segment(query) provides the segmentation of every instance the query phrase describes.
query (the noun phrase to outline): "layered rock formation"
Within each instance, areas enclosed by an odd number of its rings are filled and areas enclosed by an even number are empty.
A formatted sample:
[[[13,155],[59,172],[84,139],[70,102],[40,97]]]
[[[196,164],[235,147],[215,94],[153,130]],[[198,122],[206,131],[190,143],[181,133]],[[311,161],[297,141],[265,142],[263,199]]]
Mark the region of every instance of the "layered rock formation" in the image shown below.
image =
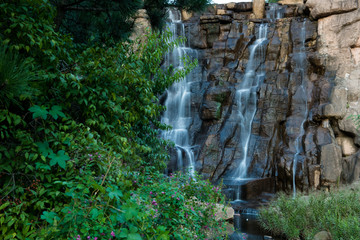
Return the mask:
[[[358,98],[360,89],[360,12],[358,0],[344,1],[338,0],[316,1],[308,0],[305,5],[298,1],[290,1],[289,5],[283,5],[284,18],[259,20],[254,18],[251,3],[234,3],[223,5],[216,5],[204,14],[188,17],[185,28],[192,48],[198,49],[200,57],[199,61],[207,80],[194,84],[192,91],[192,105],[193,122],[190,129],[192,143],[196,158],[196,168],[201,174],[215,182],[222,178],[231,178],[238,164],[241,153],[239,119],[234,113],[238,107],[235,98],[235,91],[243,79],[249,56],[249,46],[253,43],[261,21],[268,22],[268,42],[265,61],[266,78],[258,89],[257,111],[252,126],[252,132],[248,155],[251,160],[248,170],[248,177],[276,177],[278,189],[290,190],[292,186],[294,157],[297,151],[295,145],[300,133],[304,112],[304,102],[307,102],[308,112],[304,125],[305,133],[300,137],[301,145],[296,168],[296,186],[301,190],[330,186],[340,182],[350,182],[360,177],[360,139],[354,121],[348,118],[352,114],[359,114]],[[305,26],[305,48],[306,60],[300,71],[297,63],[296,54],[303,49],[301,31]],[[299,90],[304,78],[307,94],[302,94]],[[277,15],[272,10],[267,6],[267,16]]]

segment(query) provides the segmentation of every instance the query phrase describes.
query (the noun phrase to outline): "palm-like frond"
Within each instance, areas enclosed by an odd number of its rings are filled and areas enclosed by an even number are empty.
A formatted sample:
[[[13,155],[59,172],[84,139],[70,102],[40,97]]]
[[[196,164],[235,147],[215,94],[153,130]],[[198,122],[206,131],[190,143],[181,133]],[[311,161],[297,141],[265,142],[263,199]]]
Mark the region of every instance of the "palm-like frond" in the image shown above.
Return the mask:
[[[0,50],[0,108],[9,108],[13,104],[21,107],[19,100],[27,98],[31,96],[32,92],[29,82],[34,78],[34,74],[32,73],[30,65],[26,63],[26,60],[22,59],[18,54],[11,51],[7,48],[1,45]]]

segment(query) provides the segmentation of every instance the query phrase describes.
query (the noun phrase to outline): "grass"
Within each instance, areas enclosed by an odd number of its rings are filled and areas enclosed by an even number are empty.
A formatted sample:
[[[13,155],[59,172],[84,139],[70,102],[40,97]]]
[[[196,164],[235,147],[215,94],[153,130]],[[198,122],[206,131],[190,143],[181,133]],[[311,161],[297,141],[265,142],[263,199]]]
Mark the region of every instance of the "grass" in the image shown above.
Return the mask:
[[[275,234],[284,234],[290,239],[313,239],[314,235],[321,231],[328,231],[334,240],[356,240],[360,239],[360,184],[358,184],[335,190],[329,193],[323,192],[314,192],[307,196],[304,195],[293,198],[284,194],[279,194],[278,198],[271,202],[269,206],[261,209],[259,219],[261,226]]]

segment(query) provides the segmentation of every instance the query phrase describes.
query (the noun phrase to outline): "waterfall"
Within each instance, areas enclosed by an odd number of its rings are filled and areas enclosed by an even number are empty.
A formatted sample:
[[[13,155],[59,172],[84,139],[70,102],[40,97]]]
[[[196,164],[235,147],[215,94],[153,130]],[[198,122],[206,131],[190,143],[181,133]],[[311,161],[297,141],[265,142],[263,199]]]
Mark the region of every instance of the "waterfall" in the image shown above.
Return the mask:
[[[269,9],[266,13],[266,18],[268,19],[272,19],[272,20],[276,19],[280,19],[284,17],[285,8],[276,3],[270,3],[269,5]]]
[[[300,128],[300,132],[295,141],[296,152],[294,156],[293,163],[293,197],[296,198],[296,174],[298,158],[301,152],[303,152],[302,143],[303,136],[305,135],[305,123],[307,119],[309,111],[308,109],[307,86],[307,82],[305,73],[306,65],[305,40],[305,32],[306,20],[305,18],[302,25],[301,32],[300,47],[298,52],[294,53],[293,57],[294,57],[296,69],[295,67],[295,73],[297,70],[300,74],[301,80],[301,84],[299,89],[298,89],[296,94],[303,96],[303,103],[305,107],[305,110],[303,114],[303,119]]]
[[[194,153],[192,148],[189,133],[189,129],[192,123],[191,110],[191,96],[190,87],[195,78],[190,74],[179,82],[174,83],[167,91],[167,98],[165,102],[166,110],[162,117],[162,122],[172,127],[172,130],[164,131],[162,134],[164,138],[175,142],[177,169],[180,170],[189,171],[191,175],[194,175],[195,161]],[[198,59],[197,51],[185,46],[188,45],[188,41],[182,42],[171,51],[166,54],[165,59],[165,66],[168,67],[172,65],[174,68],[181,69],[184,67],[183,59],[185,56],[189,56],[194,59]],[[185,36],[185,27],[181,20],[181,12],[175,9],[168,9],[169,17],[168,28],[172,33],[172,41]]]
[[[240,147],[241,157],[239,165],[235,173],[235,177],[239,180],[246,177],[247,169],[249,163],[248,154],[249,145],[251,134],[252,124],[257,108],[257,89],[264,79],[266,74],[264,64],[266,52],[266,47],[268,42],[267,37],[267,30],[268,26],[267,23],[262,23],[259,27],[258,35],[256,40],[252,46],[250,46],[250,54],[245,73],[244,78],[236,91],[236,100],[238,107],[238,113],[240,129]]]

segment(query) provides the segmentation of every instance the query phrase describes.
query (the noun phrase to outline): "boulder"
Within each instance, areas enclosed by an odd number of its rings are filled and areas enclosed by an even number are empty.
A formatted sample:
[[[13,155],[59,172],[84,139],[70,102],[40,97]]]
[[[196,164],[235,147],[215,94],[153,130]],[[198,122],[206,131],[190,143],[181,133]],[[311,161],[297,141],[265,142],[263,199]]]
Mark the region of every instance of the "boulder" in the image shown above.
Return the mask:
[[[347,99],[347,88],[341,87],[334,87],[332,92],[330,98],[331,103],[328,104],[324,106],[323,113],[324,116],[327,117],[343,118],[344,117],[346,113]]]
[[[182,21],[187,21],[191,18],[193,17],[193,13],[191,12],[185,11],[187,10],[182,10],[181,13],[182,17]]]
[[[318,233],[314,236],[314,240],[332,240],[331,234],[329,232],[325,231],[322,231]]]
[[[360,180],[360,151],[355,154],[351,156],[344,158],[342,164],[343,171],[342,174],[342,178],[343,182],[348,183],[352,183],[352,182]]]
[[[253,12],[255,16],[255,18],[260,19],[264,18],[265,14],[265,0],[253,0]]]
[[[355,144],[360,145],[360,130],[355,122],[360,111],[358,104],[358,102],[354,103],[350,103],[346,114],[342,120],[341,118],[338,122],[339,126],[339,129],[343,131],[351,134],[355,136],[354,139]]]
[[[228,207],[221,204],[216,204],[215,209],[216,207],[216,216],[215,218],[217,221],[222,220],[230,220],[234,218],[234,209],[232,207]]]
[[[360,84],[359,55],[356,53],[360,51],[358,44],[360,33],[360,7],[356,10],[345,13],[332,15],[318,20],[318,32],[319,36],[318,47],[318,52],[327,58],[326,62],[326,66],[328,70],[336,71],[336,77],[335,82],[337,86],[343,86],[348,88],[348,98],[349,102],[356,102],[359,100],[360,92]],[[322,1],[315,1],[322,4]],[[346,2],[354,2],[352,0]]]
[[[353,138],[347,137],[340,137],[336,138],[337,143],[341,146],[342,150],[342,155],[344,156],[348,156],[352,155],[357,152],[357,147],[355,146]]]
[[[314,19],[323,18],[331,15],[344,13],[355,10],[358,8],[358,0],[320,0],[322,1],[316,0],[307,0],[306,5],[310,10],[311,15]]]
[[[132,35],[131,33],[130,39],[134,41],[134,40],[139,39],[143,42],[145,41],[144,36],[146,33],[151,31],[151,24],[149,18],[145,9],[139,9],[136,14],[135,17],[134,25],[132,31]]]
[[[342,158],[342,154],[341,149],[336,143],[332,143],[332,144],[325,145],[321,147],[321,154],[320,163],[322,167],[322,181],[330,183],[335,183],[339,181],[340,179],[342,168],[341,162]]]

